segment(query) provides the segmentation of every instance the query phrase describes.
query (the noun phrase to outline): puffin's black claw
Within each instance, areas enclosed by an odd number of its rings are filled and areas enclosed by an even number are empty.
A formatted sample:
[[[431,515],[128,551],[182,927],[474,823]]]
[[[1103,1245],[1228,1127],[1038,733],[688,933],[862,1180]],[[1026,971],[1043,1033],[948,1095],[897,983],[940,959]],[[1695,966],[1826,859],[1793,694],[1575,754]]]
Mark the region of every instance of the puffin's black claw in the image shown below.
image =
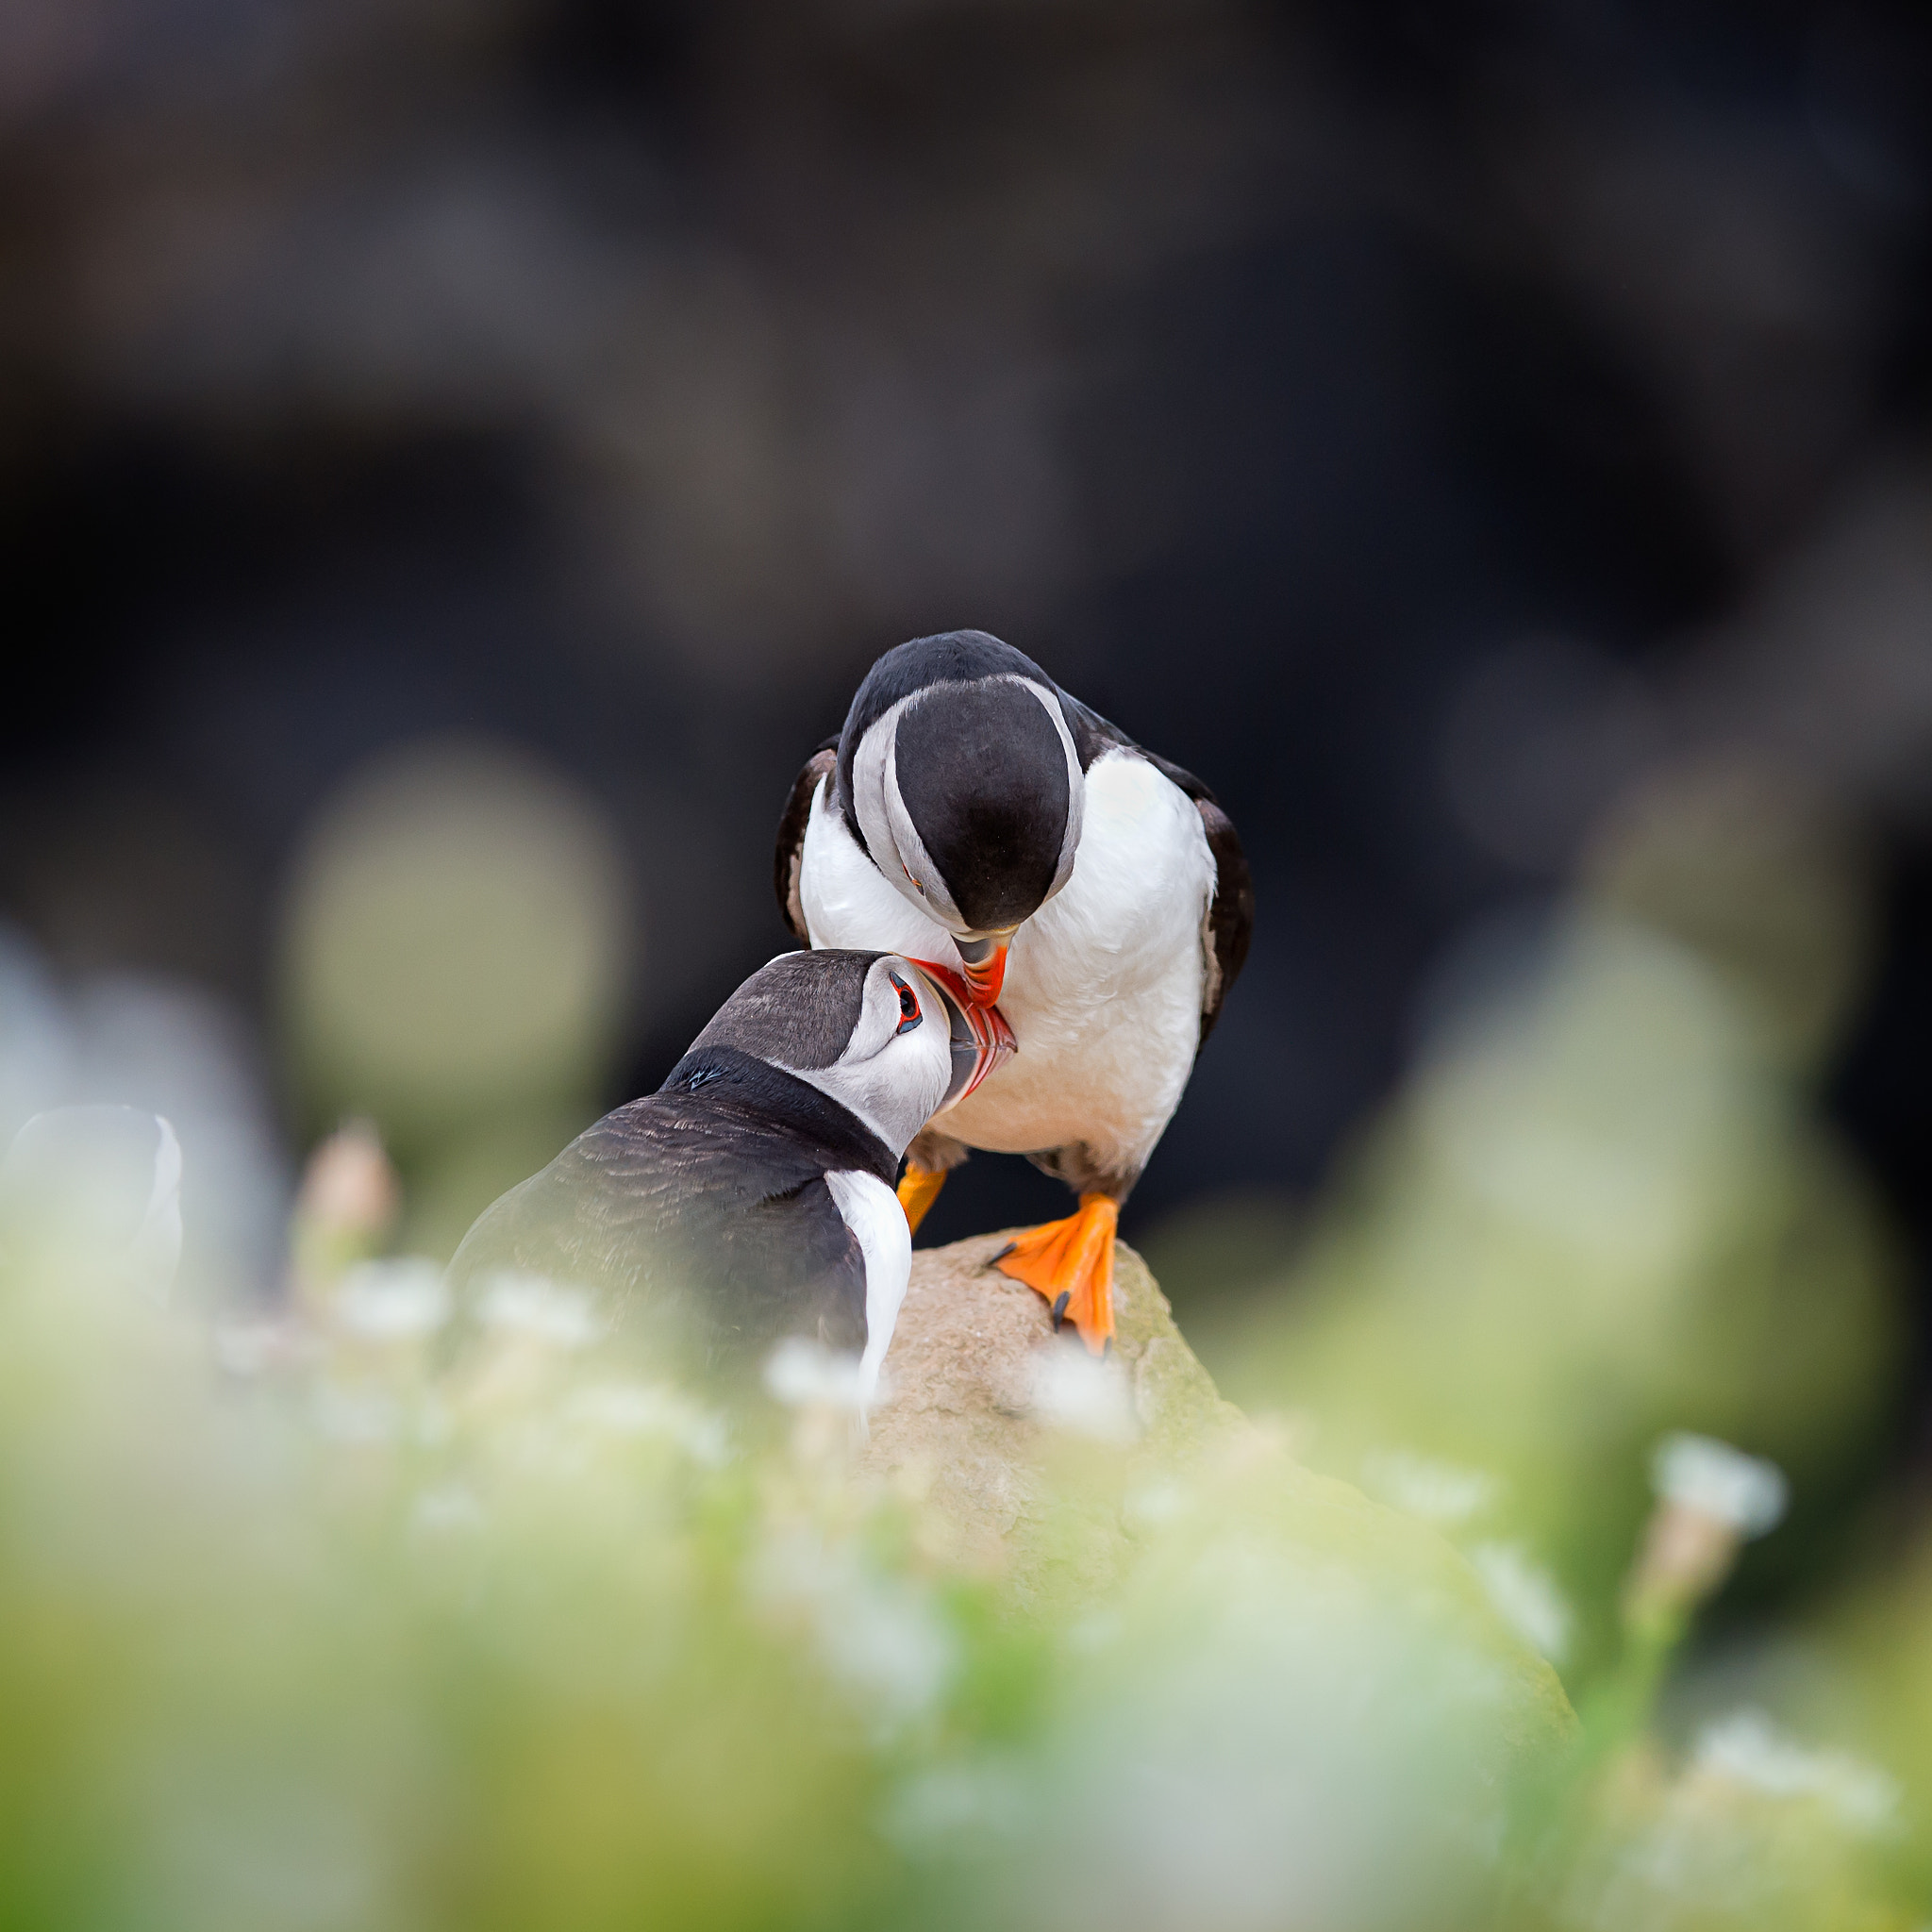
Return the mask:
[[[1070,1300],[1070,1291],[1062,1291],[1053,1303],[1051,1308],[1051,1315],[1054,1331],[1058,1333],[1061,1327],[1065,1312]]]
[[[993,1267],[1015,1252],[1018,1245],[1017,1241],[1009,1241],[997,1253],[990,1257],[983,1265],[990,1268]]]

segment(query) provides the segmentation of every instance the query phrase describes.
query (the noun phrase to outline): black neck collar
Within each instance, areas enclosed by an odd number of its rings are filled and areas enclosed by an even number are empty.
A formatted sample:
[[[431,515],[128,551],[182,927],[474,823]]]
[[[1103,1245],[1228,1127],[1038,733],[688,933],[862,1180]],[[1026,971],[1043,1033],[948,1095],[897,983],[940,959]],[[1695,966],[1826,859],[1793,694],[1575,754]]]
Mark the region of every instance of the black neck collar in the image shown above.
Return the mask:
[[[778,1130],[808,1142],[814,1151],[825,1155],[827,1171],[870,1171],[890,1187],[896,1179],[899,1160],[887,1144],[852,1111],[806,1080],[740,1049],[720,1044],[695,1047],[682,1058],[658,1091],[686,1092],[741,1108]]]

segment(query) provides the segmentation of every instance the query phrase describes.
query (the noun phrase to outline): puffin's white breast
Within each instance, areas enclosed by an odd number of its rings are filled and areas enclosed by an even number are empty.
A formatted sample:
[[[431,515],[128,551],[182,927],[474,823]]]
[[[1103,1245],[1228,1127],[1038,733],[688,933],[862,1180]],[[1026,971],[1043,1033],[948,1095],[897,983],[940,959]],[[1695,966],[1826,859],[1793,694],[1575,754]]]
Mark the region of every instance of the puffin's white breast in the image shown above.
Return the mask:
[[[973,1146],[1027,1153],[1083,1141],[1104,1164],[1138,1171],[1179,1102],[1198,1046],[1204,970],[1202,927],[1216,873],[1198,809],[1158,769],[1127,752],[1113,752],[1096,760],[1087,774],[1086,817],[1074,871],[1065,889],[1020,929],[1009,955],[1001,1005],[1018,1038],[1020,1051],[974,1093],[938,1121],[940,1128]]]
[[[869,1405],[876,1396],[883,1363],[909,1282],[911,1253],[909,1228],[894,1191],[868,1171],[837,1171],[826,1174],[826,1186],[838,1211],[861,1248],[865,1264],[865,1307],[867,1337],[860,1368],[860,1402]]]
[[[1183,1091],[1198,1043],[1204,970],[1203,924],[1216,873],[1203,825],[1193,803],[1154,766],[1128,752],[1108,752],[1086,773],[1085,822],[1072,875],[1061,891],[1019,929],[1009,955],[1000,1006],[1014,1028],[1020,1050],[969,1098],[937,1118],[934,1126],[974,1147],[1029,1153],[1084,1141],[1102,1164],[1135,1171],[1152,1150]],[[828,780],[814,804],[801,871],[801,895],[813,944],[889,949],[947,962],[958,958],[949,935],[887,882],[851,838],[831,801]]]

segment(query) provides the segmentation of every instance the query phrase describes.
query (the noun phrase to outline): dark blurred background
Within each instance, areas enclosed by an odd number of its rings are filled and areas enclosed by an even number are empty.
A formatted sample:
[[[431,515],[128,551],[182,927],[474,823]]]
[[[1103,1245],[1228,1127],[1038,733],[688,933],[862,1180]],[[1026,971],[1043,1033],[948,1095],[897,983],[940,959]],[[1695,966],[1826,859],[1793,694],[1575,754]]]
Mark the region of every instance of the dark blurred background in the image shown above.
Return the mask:
[[[370,1092],[306,1073],[299,1044],[315,876],[427,768],[545,803],[594,900],[575,1085],[516,1149],[464,1167],[429,1244],[599,1108],[654,1085],[726,990],[786,940],[769,889],[772,831],[794,774],[877,652],[912,634],[979,625],[1020,644],[1084,699],[1214,786],[1246,838],[1260,903],[1253,958],[1124,1229],[1231,1196],[1292,1209],[1400,1077],[1440,963],[1473,923],[1549,901],[1613,800],[1673,761],[1740,753],[1823,801],[1865,855],[1874,932],[1825,1096],[1924,1257],[1932,922],[1932,20],[1907,4],[1229,5],[1217,0],[13,0],[0,16],[0,452],[12,664],[0,721],[0,916],[59,997],[185,998],[262,1079],[282,1159]],[[928,1238],[1062,1211],[1060,1191],[1016,1161],[981,1158],[947,1190]],[[497,876],[513,920],[525,872]]]

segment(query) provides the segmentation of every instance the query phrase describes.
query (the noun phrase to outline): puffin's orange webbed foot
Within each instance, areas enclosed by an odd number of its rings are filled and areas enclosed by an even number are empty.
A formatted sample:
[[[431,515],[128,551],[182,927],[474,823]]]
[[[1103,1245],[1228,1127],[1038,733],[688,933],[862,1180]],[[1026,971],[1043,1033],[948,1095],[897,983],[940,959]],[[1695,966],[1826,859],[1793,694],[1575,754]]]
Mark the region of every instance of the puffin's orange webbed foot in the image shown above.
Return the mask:
[[[947,1170],[929,1170],[908,1163],[897,1186],[896,1193],[912,1233],[916,1234],[923,1219],[938,1197],[945,1182]]]
[[[1033,1288],[1048,1301],[1056,1327],[1071,1320],[1090,1352],[1104,1356],[1115,1327],[1111,1292],[1118,1205],[1107,1195],[1090,1193],[1082,1196],[1075,1215],[1037,1227],[1017,1238],[991,1261],[1002,1273]]]

